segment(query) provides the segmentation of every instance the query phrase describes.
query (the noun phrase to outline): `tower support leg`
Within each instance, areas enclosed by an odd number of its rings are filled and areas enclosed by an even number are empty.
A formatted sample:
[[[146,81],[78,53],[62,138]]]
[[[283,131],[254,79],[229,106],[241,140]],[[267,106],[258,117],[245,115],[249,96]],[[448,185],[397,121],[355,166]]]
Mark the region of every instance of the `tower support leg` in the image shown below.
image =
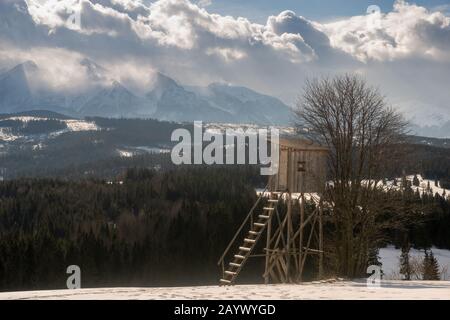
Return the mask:
[[[298,259],[299,263],[298,280],[300,282],[302,282],[303,264],[303,234],[304,226],[305,204],[305,200],[303,192],[300,197],[300,220],[299,225],[300,223],[299,230],[299,244]]]

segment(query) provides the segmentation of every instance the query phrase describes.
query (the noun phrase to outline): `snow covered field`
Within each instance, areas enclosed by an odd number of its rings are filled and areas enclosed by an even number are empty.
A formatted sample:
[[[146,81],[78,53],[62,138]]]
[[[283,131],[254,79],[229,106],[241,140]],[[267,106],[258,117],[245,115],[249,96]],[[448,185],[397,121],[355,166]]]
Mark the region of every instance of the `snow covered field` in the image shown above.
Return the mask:
[[[62,130],[55,131],[46,135],[50,138],[58,136],[66,132],[91,131],[97,131],[101,129],[92,121],[69,119],[58,119],[58,121],[66,124],[67,128]],[[17,134],[13,134],[9,128],[0,128],[0,141],[9,141],[9,142],[24,138],[24,136]],[[23,116],[13,116],[2,119],[3,120],[21,121],[22,123],[26,123],[32,121],[44,121],[53,120],[50,118],[41,117]]]
[[[251,299],[258,300],[313,299],[398,299],[405,300],[428,299],[441,299],[450,300],[450,250],[431,248],[440,266],[441,274],[441,279],[447,281],[424,281],[420,280],[402,281],[399,272],[399,259],[401,251],[391,246],[381,249],[379,254],[384,276],[379,288],[367,287],[365,280],[351,281],[320,281],[306,283],[299,285],[240,285],[229,287],[209,286],[187,287],[153,288],[105,288],[70,290],[56,290],[9,292],[0,292],[0,300],[19,299],[66,299],[73,300],[96,299],[140,300],[155,299],[231,299],[246,300]],[[423,250],[411,249],[410,253],[411,261],[415,259],[421,260],[424,254]]]
[[[384,278],[394,280],[400,280],[401,276],[399,273],[399,261],[401,250],[399,249],[395,249],[392,245],[385,248],[381,248],[379,254],[382,265],[382,269],[384,273]],[[434,255],[438,262],[440,269],[440,274],[441,280],[450,280],[450,250],[438,249],[433,247],[431,249]],[[410,263],[421,263],[424,256],[424,250],[412,249],[410,251]],[[413,280],[416,278],[413,274]]]
[[[432,299],[441,299],[450,300],[450,281],[382,281],[381,288],[367,288],[365,281],[337,281],[335,282],[315,282],[298,285],[241,285],[229,287],[210,286],[159,288],[110,288],[63,290],[37,291],[10,292],[0,293],[0,299],[66,299],[71,300],[94,299],[137,300],[160,299],[168,299],[172,300],[183,299],[193,300],[200,299],[209,299],[268,300],[333,299],[341,300],[356,299],[397,299],[401,300]]]
[[[413,191],[417,191],[421,194],[425,192],[426,193],[428,192],[434,195],[434,194],[438,193],[439,195],[443,195],[444,191],[448,197],[450,190],[435,185],[435,180],[425,179],[419,174],[416,175],[409,175],[404,178],[412,184],[411,187]],[[401,178],[397,178],[397,186],[394,185],[394,181],[387,181],[386,186],[387,189],[400,190],[401,186]],[[414,176],[418,177],[419,186],[414,186],[413,183]]]

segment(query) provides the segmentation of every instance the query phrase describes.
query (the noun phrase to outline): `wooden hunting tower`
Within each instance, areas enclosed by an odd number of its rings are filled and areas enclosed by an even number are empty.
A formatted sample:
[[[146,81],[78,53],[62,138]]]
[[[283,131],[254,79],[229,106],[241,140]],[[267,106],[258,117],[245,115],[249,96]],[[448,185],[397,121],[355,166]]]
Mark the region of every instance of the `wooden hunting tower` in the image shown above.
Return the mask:
[[[269,178],[267,186],[260,194],[258,199],[243,222],[217,264],[222,267],[222,276],[220,281],[221,285],[230,285],[234,283],[246,262],[250,257],[265,257],[265,271],[263,275],[265,282],[286,283],[301,282],[306,259],[310,255],[318,255],[318,268],[317,277],[321,279],[323,271],[322,195],[325,188],[328,148],[305,139],[291,138],[279,138],[279,161],[278,172]],[[263,233],[267,235],[263,254],[252,254]],[[230,256],[230,251],[234,246],[236,254]],[[310,204],[310,210],[306,210],[307,200]],[[224,265],[227,258],[231,260],[227,266]],[[285,203],[284,207],[281,202]]]

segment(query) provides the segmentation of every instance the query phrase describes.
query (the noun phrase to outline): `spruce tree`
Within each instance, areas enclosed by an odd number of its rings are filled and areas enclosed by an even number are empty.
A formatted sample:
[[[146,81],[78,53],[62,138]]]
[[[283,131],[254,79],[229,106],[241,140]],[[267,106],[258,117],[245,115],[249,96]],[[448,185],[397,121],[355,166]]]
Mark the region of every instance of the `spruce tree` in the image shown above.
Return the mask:
[[[368,264],[369,266],[372,265],[382,266],[382,264],[380,261],[379,252],[379,248],[375,247],[371,247],[370,249],[369,247],[368,260]]]
[[[376,246],[372,246],[374,247],[369,248],[368,257],[368,266],[375,265],[380,267],[381,268],[382,268],[382,264],[380,260],[379,253],[379,248]],[[381,278],[383,278],[384,273],[382,269],[381,270]]]
[[[419,185],[420,187],[420,182],[417,176],[418,175],[414,175],[413,181],[413,185],[418,187]]]
[[[427,249],[425,249],[425,257],[423,263],[423,280],[440,280],[439,269],[439,265],[432,251],[429,254]]]
[[[406,190],[408,187],[408,182],[406,178],[406,176],[402,176],[401,187],[402,185],[403,190]]]
[[[440,280],[439,268],[439,264],[432,251],[431,250],[429,257],[429,280]]]

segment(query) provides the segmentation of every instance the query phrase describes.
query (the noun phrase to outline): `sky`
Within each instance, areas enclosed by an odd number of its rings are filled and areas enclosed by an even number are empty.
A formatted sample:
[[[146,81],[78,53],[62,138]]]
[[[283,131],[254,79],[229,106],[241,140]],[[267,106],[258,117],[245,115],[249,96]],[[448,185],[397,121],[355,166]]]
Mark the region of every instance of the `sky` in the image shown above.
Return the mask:
[[[207,1],[199,1],[212,12],[219,13],[223,15],[242,16],[246,17],[256,22],[264,23],[269,15],[276,15],[285,10],[292,10],[298,14],[320,22],[327,22],[346,17],[364,14],[369,6],[376,5],[380,8],[382,12],[390,12],[393,8],[395,0],[315,0],[317,1],[305,0],[215,0]],[[431,10],[450,10],[450,4],[448,0],[421,0],[410,2],[427,8]]]
[[[134,91],[146,93],[150,90],[154,74],[159,71],[184,84],[204,86],[214,82],[220,82],[247,87],[279,98],[292,107],[299,100],[306,79],[343,73],[358,73],[383,93],[392,106],[417,125],[450,125],[450,1],[437,0],[412,2],[397,0],[325,0],[321,1],[291,0],[244,0],[24,0],[0,0],[0,71],[23,61],[32,60],[44,71],[37,83],[59,90],[83,90],[89,87],[86,64],[80,67],[80,60],[89,59],[110,72],[113,77]],[[375,4],[381,11],[370,10]]]

